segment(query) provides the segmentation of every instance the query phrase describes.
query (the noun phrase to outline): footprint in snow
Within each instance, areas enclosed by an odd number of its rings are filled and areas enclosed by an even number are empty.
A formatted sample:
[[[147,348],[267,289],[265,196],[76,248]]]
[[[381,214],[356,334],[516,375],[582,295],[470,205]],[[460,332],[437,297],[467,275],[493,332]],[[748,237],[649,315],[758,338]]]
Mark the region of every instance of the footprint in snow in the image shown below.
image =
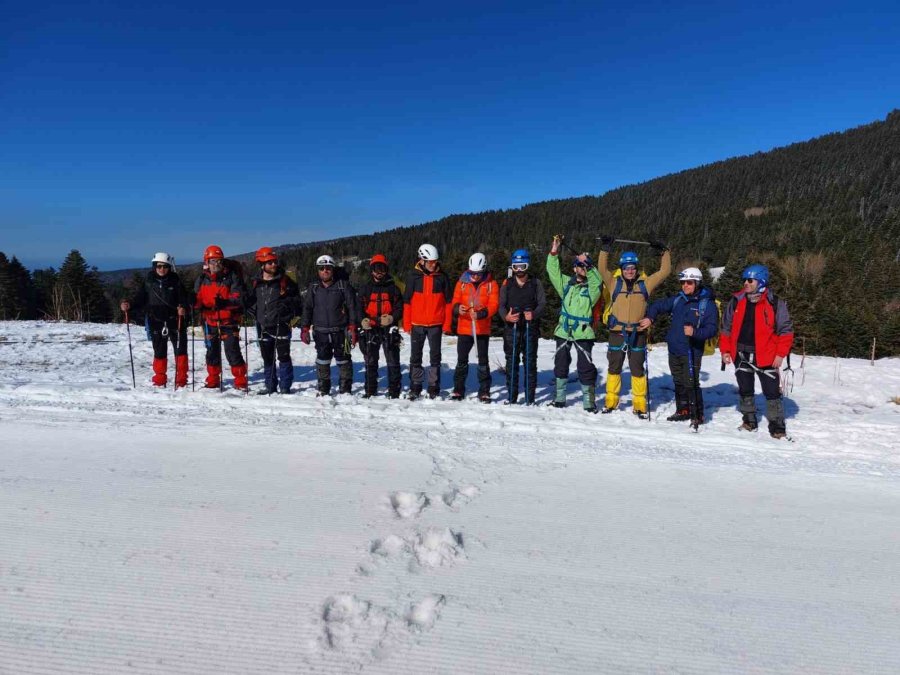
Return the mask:
[[[458,510],[462,505],[466,504],[476,497],[480,492],[479,487],[472,485],[459,488],[454,488],[446,492],[442,496],[442,500],[446,506],[454,510]]]
[[[391,494],[389,498],[391,506],[398,517],[406,519],[416,517],[426,508],[430,505],[430,500],[425,493],[412,493],[399,491]]]
[[[448,528],[431,527],[421,532],[405,537],[390,535],[382,539],[376,539],[369,546],[370,553],[377,559],[389,560],[409,556],[409,571],[417,571],[423,568],[433,568],[449,566],[466,557],[463,540],[463,535]],[[372,570],[368,567],[360,568],[360,572],[367,576]]]

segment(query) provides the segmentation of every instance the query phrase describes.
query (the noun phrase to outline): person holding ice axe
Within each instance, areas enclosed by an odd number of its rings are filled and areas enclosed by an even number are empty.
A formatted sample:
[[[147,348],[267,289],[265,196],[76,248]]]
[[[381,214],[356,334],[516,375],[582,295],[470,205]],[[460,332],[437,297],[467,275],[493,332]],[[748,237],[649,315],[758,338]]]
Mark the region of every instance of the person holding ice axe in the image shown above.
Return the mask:
[[[632,405],[634,413],[643,419],[648,417],[647,395],[648,385],[645,367],[646,363],[647,331],[639,327],[639,322],[645,317],[648,301],[651,294],[671,272],[671,252],[662,242],[637,242],[615,239],[611,236],[604,235],[600,237],[601,243],[598,264],[609,297],[604,315],[604,319],[610,332],[607,355],[608,363],[605,403],[602,413],[610,413],[617,409],[620,400],[622,370],[627,352],[632,381]],[[621,243],[647,243],[661,258],[659,270],[650,276],[638,271],[639,259],[636,253],[627,250],[619,258],[618,270],[614,273],[607,268],[611,246],[617,241]]]

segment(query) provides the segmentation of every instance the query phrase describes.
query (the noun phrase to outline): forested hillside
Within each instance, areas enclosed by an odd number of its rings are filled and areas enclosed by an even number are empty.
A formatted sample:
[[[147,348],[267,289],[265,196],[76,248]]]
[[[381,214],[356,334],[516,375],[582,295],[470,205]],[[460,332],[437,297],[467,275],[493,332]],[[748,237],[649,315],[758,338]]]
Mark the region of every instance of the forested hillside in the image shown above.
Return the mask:
[[[314,258],[326,252],[345,262],[355,279],[366,273],[365,260],[377,251],[387,255],[396,273],[402,273],[415,262],[417,245],[426,241],[439,247],[447,270],[454,275],[462,271],[469,253],[480,250],[488,254],[495,275],[504,276],[510,251],[524,246],[532,250],[534,272],[543,275],[543,260],[553,233],[564,233],[571,247],[596,253],[596,238],[601,232],[636,240],[662,239],[672,248],[676,269],[689,263],[727,268],[716,289],[721,298],[738,289],[738,273],[749,262],[764,262],[772,268],[774,290],[789,301],[797,332],[809,353],[867,357],[875,337],[878,356],[900,355],[900,110],[895,110],[884,121],[762,153],[726,160],[611,191],[599,197],[582,197],[535,203],[516,209],[450,216],[437,221],[367,235],[278,247],[289,269],[301,283],[314,276]],[[12,289],[24,286],[20,269],[9,270],[0,257],[0,284]],[[111,301],[122,295],[122,280],[131,274],[103,274]],[[44,287],[35,297],[63,297],[48,284],[57,278],[45,271],[34,274]],[[23,316],[10,292],[4,290],[4,316]],[[658,264],[648,249],[635,248],[651,271]],[[189,283],[200,268],[180,265],[181,274]],[[541,329],[549,337],[556,316],[548,316]],[[665,291],[678,290],[672,276]],[[252,254],[238,257],[252,266]],[[277,244],[261,240],[260,245]]]

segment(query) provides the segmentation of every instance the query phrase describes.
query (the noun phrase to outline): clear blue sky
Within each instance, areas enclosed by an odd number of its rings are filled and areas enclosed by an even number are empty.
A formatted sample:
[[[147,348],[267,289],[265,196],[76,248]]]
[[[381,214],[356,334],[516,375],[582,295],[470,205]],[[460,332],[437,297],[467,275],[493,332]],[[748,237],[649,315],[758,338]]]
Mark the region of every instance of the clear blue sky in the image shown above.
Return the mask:
[[[30,265],[57,265],[75,247],[102,269],[146,263],[156,250],[167,250],[183,261],[196,260],[211,242],[229,253],[431,221],[448,214],[518,206],[542,200],[592,194],[716,160],[779,146],[884,118],[900,101],[900,3],[694,3],[682,10],[673,3],[545,2],[365,3],[120,2],[4,3],[0,25],[0,249]]]

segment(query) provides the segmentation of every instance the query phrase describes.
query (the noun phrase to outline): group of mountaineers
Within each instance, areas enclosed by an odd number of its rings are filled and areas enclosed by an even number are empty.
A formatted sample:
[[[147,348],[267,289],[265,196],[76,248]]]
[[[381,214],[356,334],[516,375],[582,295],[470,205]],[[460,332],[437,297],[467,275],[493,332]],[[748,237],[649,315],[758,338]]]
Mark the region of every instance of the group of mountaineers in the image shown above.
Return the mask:
[[[391,273],[385,255],[375,254],[369,261],[370,276],[357,290],[329,254],[316,259],[316,277],[301,298],[297,283],[287,275],[272,247],[261,247],[254,256],[260,271],[246,284],[239,263],[226,258],[220,246],[208,246],[203,255],[203,269],[190,295],[182,287],[171,255],[156,253],[146,278],[120,306],[127,319],[130,311],[145,310],[147,332],[153,346],[153,385],[166,386],[168,342],[174,347],[176,388],[188,386],[188,326],[198,311],[204,335],[207,388],[223,388],[222,350],[229,365],[236,389],[248,389],[247,364],[241,350],[240,328],[245,314],[252,318],[264,366],[264,383],[258,394],[290,393],[293,382],[291,335],[299,317],[301,342],[315,345],[318,395],[330,395],[332,360],[338,367],[338,393],[352,392],[352,349],[358,346],[364,358],[364,399],[377,395],[380,353],[384,354],[387,370],[387,397],[401,397],[400,329],[410,337],[408,400],[440,396],[442,335],[456,334],[457,359],[450,400],[464,399],[471,351],[476,348],[478,400],[492,402],[488,343],[495,314],[502,320],[506,373],[506,403],[518,403],[520,388],[526,405],[534,404],[537,385],[538,326],[547,304],[543,283],[529,272],[530,252],[520,248],[512,254],[506,280],[493,278],[484,253],[472,253],[466,270],[454,284],[442,269],[438,248],[426,243],[418,248],[418,259],[402,287]],[[751,265],[742,272],[742,289],[719,308],[698,267],[688,267],[678,272],[679,293],[650,302],[652,294],[672,271],[671,253],[661,241],[649,244],[660,259],[658,271],[648,275],[639,269],[639,257],[629,250],[621,255],[614,270],[608,268],[613,237],[603,236],[596,266],[587,253],[574,253],[571,275],[561,269],[563,237],[555,236],[546,261],[547,276],[561,303],[555,331],[553,407],[564,407],[573,348],[584,410],[607,414],[618,410],[626,357],[631,376],[633,414],[648,420],[647,342],[650,328],[661,315],[672,316],[666,339],[677,408],[667,421],[690,421],[695,430],[705,419],[700,381],[701,363],[707,341],[718,336],[723,366],[734,365],[744,430],[754,431],[759,427],[753,389],[758,376],[765,399],[769,433],[777,439],[787,436],[779,370],[793,343],[793,328],[786,303],[768,288],[769,274],[765,265]],[[599,409],[595,401],[598,372],[591,355],[596,340],[594,310],[605,293],[602,320],[609,330],[605,395]],[[426,342],[429,350],[429,369],[422,366]]]

